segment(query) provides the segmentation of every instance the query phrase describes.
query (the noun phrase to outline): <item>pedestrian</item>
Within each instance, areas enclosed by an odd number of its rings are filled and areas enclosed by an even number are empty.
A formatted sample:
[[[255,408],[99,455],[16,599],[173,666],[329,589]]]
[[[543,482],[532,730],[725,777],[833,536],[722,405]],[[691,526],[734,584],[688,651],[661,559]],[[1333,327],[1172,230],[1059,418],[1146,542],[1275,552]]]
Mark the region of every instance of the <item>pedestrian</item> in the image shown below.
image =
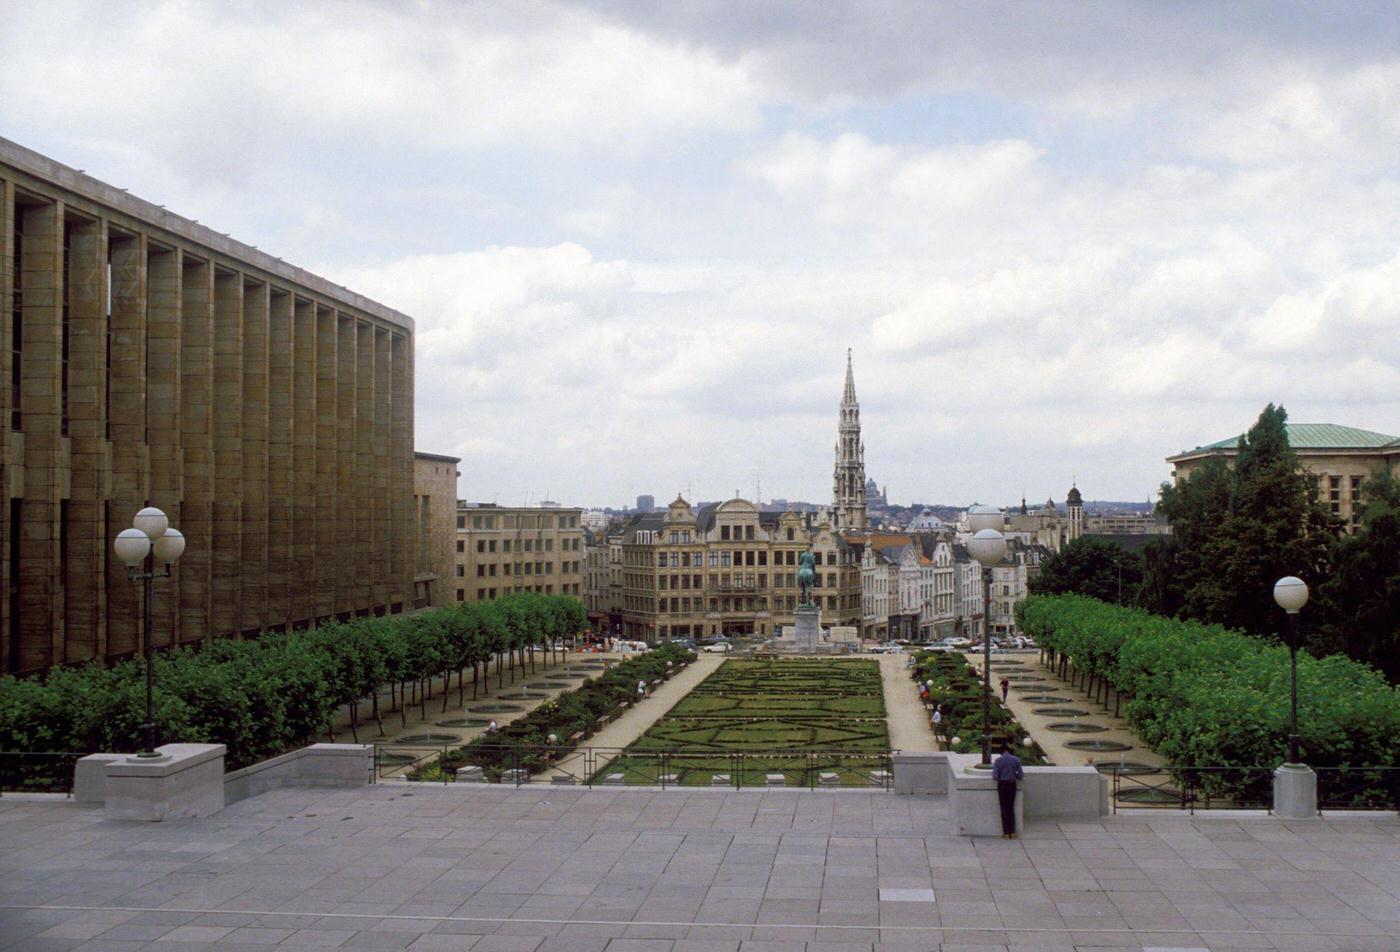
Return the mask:
[[[495,720],[491,720],[486,729],[486,733],[493,735],[498,732],[498,725]]]
[[[936,738],[940,736],[943,718],[941,710],[941,705],[936,705],[931,717],[932,728]]]
[[[999,683],[1003,703],[1007,702],[1010,685],[1009,678],[1003,677]]]
[[[1012,753],[1009,745],[1002,744],[1000,756],[995,760],[992,770],[993,778],[996,782],[1004,839],[1016,839],[1016,834],[1014,806],[1017,789],[1017,782],[1024,778],[1024,772],[1020,760]]]
[[[645,680],[639,680],[637,690],[639,701],[647,696],[647,688]]]

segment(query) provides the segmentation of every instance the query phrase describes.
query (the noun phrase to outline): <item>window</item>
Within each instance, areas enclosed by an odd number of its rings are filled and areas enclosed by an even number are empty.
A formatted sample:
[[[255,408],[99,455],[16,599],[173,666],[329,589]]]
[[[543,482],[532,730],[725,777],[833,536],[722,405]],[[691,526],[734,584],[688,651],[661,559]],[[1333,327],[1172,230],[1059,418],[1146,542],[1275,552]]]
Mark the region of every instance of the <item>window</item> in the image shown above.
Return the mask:
[[[657,554],[657,566],[663,568],[667,566],[667,556],[665,552]]]
[[[456,577],[465,577],[465,566],[461,564],[456,564]]]
[[[485,564],[478,564],[476,567],[476,577],[485,577]]]
[[[786,538],[789,542],[794,540],[794,531],[791,527],[786,530]]]
[[[463,540],[458,540],[456,543],[456,551],[459,553],[465,553],[465,546]]]
[[[464,590],[460,588],[456,589],[456,601],[460,602],[464,601]]]
[[[464,530],[466,527],[466,517],[458,515],[457,520],[457,528],[460,530]]]
[[[679,554],[674,552],[669,554],[669,565],[673,568],[679,567]]]
[[[545,539],[545,552],[553,552],[553,539]]]
[[[718,554],[714,552],[710,552],[708,559],[708,563],[710,567],[717,567],[718,563]]]
[[[752,525],[744,526],[744,537],[746,541],[750,541],[754,540],[754,528]]]
[[[493,563],[489,565],[488,574],[489,576],[494,577],[497,575],[497,564]]]
[[[721,528],[721,533],[720,535],[721,541],[730,541],[730,527],[724,524]]]
[[[472,528],[480,530],[483,526],[483,521],[481,515],[474,515],[472,518]]]
[[[476,542],[476,551],[479,555],[485,552],[485,541],[478,539]]]
[[[491,553],[497,553],[497,540],[492,539],[488,541],[488,551]]]
[[[763,566],[767,565],[767,550],[761,550],[757,553],[758,561],[758,565]]]

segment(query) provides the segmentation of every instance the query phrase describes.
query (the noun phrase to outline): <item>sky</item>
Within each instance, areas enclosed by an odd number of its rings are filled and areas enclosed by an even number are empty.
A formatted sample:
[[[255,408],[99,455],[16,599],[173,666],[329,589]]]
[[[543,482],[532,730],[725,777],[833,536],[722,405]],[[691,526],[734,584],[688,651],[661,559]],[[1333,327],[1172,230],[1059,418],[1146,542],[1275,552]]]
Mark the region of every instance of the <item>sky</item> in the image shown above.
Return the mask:
[[[1148,500],[1171,472],[1165,456],[1244,431],[1267,402],[1282,403],[1294,422],[1331,422],[1400,435],[1400,11],[1392,4],[733,2],[75,3],[37,0],[7,5],[0,41],[0,134],[356,290],[416,319],[416,448],[462,457],[459,496],[475,501],[623,506],[640,494],[718,500],[735,494],[828,502],[846,350],[852,350],[869,474],[899,503],[1063,499],[1072,482],[1090,499]]]

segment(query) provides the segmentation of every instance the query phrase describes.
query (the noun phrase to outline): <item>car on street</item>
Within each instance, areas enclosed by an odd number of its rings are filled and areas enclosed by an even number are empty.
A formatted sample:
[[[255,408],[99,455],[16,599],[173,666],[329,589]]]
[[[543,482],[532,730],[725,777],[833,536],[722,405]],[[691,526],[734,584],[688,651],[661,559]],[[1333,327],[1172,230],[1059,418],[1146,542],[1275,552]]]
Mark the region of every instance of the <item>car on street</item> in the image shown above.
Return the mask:
[[[730,646],[728,642],[718,641],[711,644],[705,645],[701,650],[711,653],[725,653],[730,650]]]

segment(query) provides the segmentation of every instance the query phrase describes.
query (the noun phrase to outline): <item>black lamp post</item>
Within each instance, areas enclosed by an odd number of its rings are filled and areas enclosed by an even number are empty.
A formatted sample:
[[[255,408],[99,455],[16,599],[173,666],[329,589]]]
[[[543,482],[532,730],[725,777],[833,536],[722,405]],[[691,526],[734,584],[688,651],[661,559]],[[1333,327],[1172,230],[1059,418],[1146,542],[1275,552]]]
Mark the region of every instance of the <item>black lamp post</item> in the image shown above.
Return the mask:
[[[1006,539],[999,530],[1003,523],[1001,510],[988,506],[973,506],[968,511],[968,524],[974,535],[966,542],[969,553],[982,567],[984,603],[983,661],[983,719],[981,745],[982,766],[991,766],[990,710],[992,693],[991,684],[991,603],[993,567],[1001,561],[1006,551]]]
[[[184,551],[185,539],[179,531],[170,527],[168,517],[158,508],[146,507],[139,511],[133,521],[134,527],[120,532],[115,539],[114,548],[118,557],[127,567],[129,580],[143,582],[143,623],[146,693],[146,715],[143,729],[145,744],[139,756],[145,758],[159,757],[155,750],[155,729],[153,704],[152,579],[171,576],[171,565]],[[164,569],[158,572],[154,569],[158,561]]]
[[[1298,614],[1308,601],[1309,591],[1306,584],[1298,577],[1288,576],[1276,582],[1273,592],[1276,603],[1287,613],[1289,622],[1289,644],[1291,676],[1290,721],[1288,740],[1288,764],[1300,764],[1299,741],[1297,723],[1297,653],[1299,645],[1299,633]]]

